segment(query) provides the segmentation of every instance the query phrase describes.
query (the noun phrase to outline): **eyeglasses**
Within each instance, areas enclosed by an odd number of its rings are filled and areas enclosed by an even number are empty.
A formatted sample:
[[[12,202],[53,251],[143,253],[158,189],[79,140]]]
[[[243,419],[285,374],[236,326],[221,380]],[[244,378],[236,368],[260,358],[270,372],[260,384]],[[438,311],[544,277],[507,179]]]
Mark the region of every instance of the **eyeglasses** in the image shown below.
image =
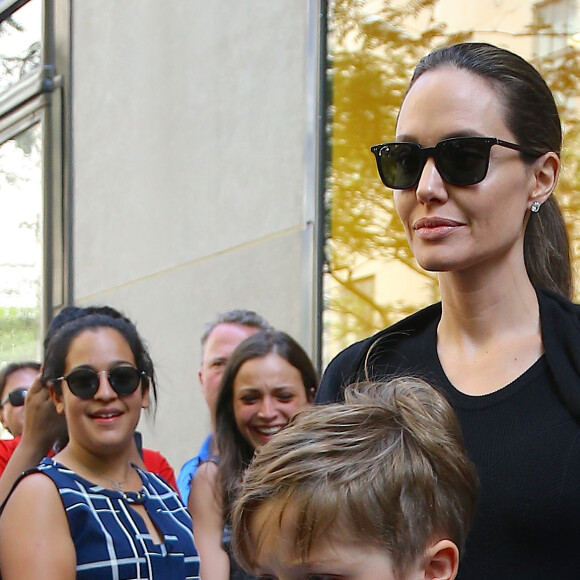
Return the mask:
[[[89,368],[81,368],[73,371],[69,374],[53,380],[56,381],[66,381],[71,392],[76,396],[82,399],[89,399],[93,397],[98,390],[100,381],[99,374],[106,373],[109,383],[115,392],[120,396],[127,396],[135,392],[140,383],[142,378],[147,378],[146,373],[128,365],[116,367],[108,371],[104,370],[98,372]]]
[[[491,147],[497,145],[522,152],[533,157],[538,155],[527,151],[518,145],[495,138],[474,136],[451,138],[440,141],[433,147],[423,147],[416,143],[408,142],[397,142],[380,144],[370,147],[376,158],[379,174],[383,183],[388,187],[394,189],[406,189],[414,187],[419,181],[428,157],[432,157],[441,176],[448,184],[459,186],[468,186],[477,184],[484,180],[488,171]]]
[[[26,396],[29,389],[23,387],[15,389],[8,394],[0,403],[0,407],[3,407],[8,401],[12,406],[19,407],[24,405]]]

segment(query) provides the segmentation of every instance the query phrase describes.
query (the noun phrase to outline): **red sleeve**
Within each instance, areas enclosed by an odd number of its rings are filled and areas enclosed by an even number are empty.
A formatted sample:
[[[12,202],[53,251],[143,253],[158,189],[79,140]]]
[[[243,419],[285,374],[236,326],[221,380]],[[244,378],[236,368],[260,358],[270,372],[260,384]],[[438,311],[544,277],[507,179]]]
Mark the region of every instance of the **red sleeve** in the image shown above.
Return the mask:
[[[147,470],[161,476],[177,491],[177,485],[174,470],[164,456],[160,452],[145,448],[144,448],[142,450],[143,460]]]
[[[1,476],[13,452],[20,441],[20,437],[12,439],[4,439],[0,440],[0,476]]]

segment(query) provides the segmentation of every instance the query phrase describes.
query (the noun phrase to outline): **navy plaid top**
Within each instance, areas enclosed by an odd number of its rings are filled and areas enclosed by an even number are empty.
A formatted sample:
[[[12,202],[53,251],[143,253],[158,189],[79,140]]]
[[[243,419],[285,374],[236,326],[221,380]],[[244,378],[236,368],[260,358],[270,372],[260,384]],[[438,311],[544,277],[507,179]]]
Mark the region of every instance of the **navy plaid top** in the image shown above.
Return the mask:
[[[163,479],[152,473],[142,471],[135,467],[143,482],[143,487],[139,493],[108,490],[87,480],[50,458],[44,458],[35,470],[49,476],[56,484],[65,508],[77,557],[77,580],[186,580],[199,578],[199,557],[193,541],[191,516],[176,493]],[[142,504],[163,538],[163,543],[157,544],[153,542],[142,517],[130,507],[133,502]]]

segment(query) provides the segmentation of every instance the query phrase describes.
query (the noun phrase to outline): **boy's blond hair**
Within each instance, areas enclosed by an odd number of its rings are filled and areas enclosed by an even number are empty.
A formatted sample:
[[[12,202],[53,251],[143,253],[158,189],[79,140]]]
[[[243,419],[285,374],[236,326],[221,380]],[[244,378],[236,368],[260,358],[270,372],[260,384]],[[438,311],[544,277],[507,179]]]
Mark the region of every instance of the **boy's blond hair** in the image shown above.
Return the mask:
[[[396,573],[402,575],[423,555],[431,542],[449,538],[462,550],[475,509],[477,490],[476,472],[465,451],[459,425],[452,409],[444,397],[421,379],[401,378],[389,382],[352,385],[346,389],[345,403],[307,407],[280,433],[260,449],[245,475],[240,494],[233,511],[233,538],[237,559],[250,571],[254,571],[259,547],[273,525],[280,527],[283,515],[291,508],[296,521],[294,542],[298,556],[305,559],[318,539],[322,537],[384,549],[390,556]],[[267,523],[257,535],[253,534],[252,519],[257,510],[267,502],[269,510]]]

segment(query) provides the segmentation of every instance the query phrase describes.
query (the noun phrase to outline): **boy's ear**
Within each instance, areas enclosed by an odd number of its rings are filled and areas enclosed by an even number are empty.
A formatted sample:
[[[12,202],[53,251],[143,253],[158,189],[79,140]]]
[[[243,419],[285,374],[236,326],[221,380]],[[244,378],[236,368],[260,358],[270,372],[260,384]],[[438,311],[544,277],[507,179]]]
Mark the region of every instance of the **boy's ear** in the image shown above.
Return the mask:
[[[425,558],[424,580],[453,580],[457,574],[459,563],[459,551],[457,545],[449,539],[443,539],[428,548]]]

